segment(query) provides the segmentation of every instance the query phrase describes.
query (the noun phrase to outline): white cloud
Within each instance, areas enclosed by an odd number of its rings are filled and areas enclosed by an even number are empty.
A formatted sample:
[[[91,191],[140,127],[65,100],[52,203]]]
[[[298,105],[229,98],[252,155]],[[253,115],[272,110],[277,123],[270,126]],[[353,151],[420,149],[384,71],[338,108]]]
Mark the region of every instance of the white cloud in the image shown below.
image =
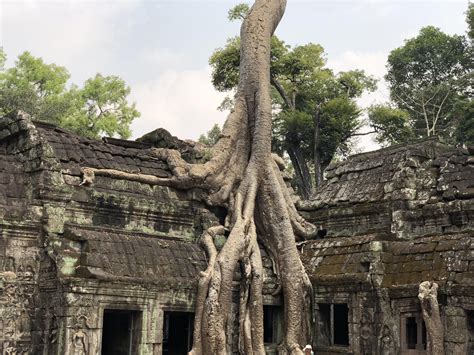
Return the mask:
[[[384,52],[370,52],[366,53],[348,50],[344,52],[337,58],[328,60],[328,66],[336,71],[344,71],[354,69],[363,69],[368,73],[377,77],[383,77],[386,71],[385,66],[388,54]]]
[[[185,70],[181,71],[171,70],[164,71],[158,78],[132,86],[132,100],[137,103],[137,108],[142,113],[141,117],[135,120],[132,125],[133,137],[136,138],[157,128],[161,127],[167,129],[172,134],[182,139],[197,139],[200,134],[206,132],[216,123],[222,124],[225,120],[226,113],[218,111],[218,106],[226,95],[216,91],[212,86],[210,78],[210,68],[206,67],[200,70]]]
[[[136,5],[134,1],[116,1],[112,2],[98,1],[81,1],[77,0],[63,1],[54,1],[31,0],[27,1],[6,1],[1,5],[0,32],[0,40],[9,59],[7,64],[10,65],[19,54],[26,50],[30,51],[33,55],[42,57],[46,62],[53,62],[66,67],[81,81],[97,72],[99,68],[107,67],[107,63],[113,62],[113,51],[115,47],[119,30],[124,24],[117,21],[118,17],[131,9]]]
[[[144,64],[144,65],[159,69],[170,69],[182,67],[183,64],[186,58],[184,54],[175,52],[168,48],[146,48],[142,50],[141,55],[139,55]]]

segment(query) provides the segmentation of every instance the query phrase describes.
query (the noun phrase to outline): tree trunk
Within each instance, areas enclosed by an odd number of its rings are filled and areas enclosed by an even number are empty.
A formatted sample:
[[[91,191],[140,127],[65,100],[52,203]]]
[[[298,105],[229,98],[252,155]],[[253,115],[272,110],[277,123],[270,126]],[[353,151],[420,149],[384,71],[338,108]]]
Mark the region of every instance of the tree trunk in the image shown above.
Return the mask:
[[[282,159],[271,154],[272,114],[270,90],[270,53],[271,37],[285,10],[286,0],[256,0],[241,27],[241,55],[239,83],[235,99],[235,106],[224,124],[221,138],[211,149],[211,159],[204,164],[191,164],[184,161],[177,150],[157,149],[151,150],[157,158],[166,160],[173,174],[172,178],[164,179],[142,174],[129,174],[116,170],[83,168],[83,184],[93,183],[95,175],[103,175],[181,188],[201,188],[208,192],[206,201],[209,205],[226,207],[228,212],[224,226],[211,227],[201,236],[201,241],[209,257],[209,267],[201,273],[196,301],[194,339],[191,354],[227,354],[232,352],[233,308],[232,296],[234,289],[233,280],[236,268],[240,265],[242,277],[238,306],[239,334],[239,350],[241,354],[264,354],[263,333],[263,270],[259,247],[265,247],[273,258],[281,284],[284,307],[284,338],[280,347],[280,354],[303,354],[301,346],[309,343],[312,287],[299,256],[295,240],[317,235],[317,229],[299,216],[284,182],[280,170],[284,165]],[[229,230],[226,242],[219,252],[213,244],[213,235],[226,234]]]
[[[287,151],[295,171],[300,194],[303,199],[308,199],[312,191],[311,174],[310,176],[309,170],[300,148],[294,145],[290,145],[287,149]]]
[[[313,157],[315,177],[315,187],[318,188],[321,184],[323,180],[323,170],[321,161],[320,142],[320,132],[321,110],[319,105],[315,111],[313,116],[314,124],[314,144]]]
[[[443,324],[440,315],[440,311],[437,296],[438,285],[433,282],[425,281],[420,284],[418,297],[420,301],[422,310],[423,318],[426,326],[427,334],[427,353],[434,355],[445,355],[444,346],[444,339]]]

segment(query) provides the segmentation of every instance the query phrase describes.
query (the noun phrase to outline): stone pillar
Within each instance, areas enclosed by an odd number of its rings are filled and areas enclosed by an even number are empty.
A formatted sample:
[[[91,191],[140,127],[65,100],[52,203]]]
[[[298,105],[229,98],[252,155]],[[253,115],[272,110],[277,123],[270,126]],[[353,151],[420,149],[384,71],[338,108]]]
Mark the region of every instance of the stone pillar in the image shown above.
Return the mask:
[[[467,354],[468,352],[469,339],[467,331],[467,321],[465,311],[459,307],[449,306],[445,308],[445,348],[447,354]]]

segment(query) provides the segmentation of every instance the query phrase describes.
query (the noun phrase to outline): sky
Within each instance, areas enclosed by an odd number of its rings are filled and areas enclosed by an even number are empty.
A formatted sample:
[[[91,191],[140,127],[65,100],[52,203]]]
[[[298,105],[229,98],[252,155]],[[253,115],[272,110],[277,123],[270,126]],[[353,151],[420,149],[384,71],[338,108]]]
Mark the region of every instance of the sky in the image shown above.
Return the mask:
[[[131,88],[130,101],[135,102],[142,116],[132,123],[133,139],[162,126],[181,139],[196,139],[216,123],[223,124],[227,114],[216,109],[226,94],[216,92],[211,85],[208,58],[216,48],[224,46],[227,39],[239,34],[239,24],[227,21],[227,11],[242,1],[223,0],[0,0],[0,44],[8,55],[7,67],[12,66],[16,57],[26,50],[48,62],[65,66],[71,74],[71,82],[79,85],[97,73],[120,76]],[[383,81],[387,56],[391,50],[402,45],[406,39],[416,36],[421,28],[433,24],[449,34],[464,34],[466,30],[465,16],[468,0],[397,0],[288,0],[287,10],[275,34],[290,45],[301,45],[311,42],[321,44],[325,49],[328,66],[337,72],[352,69],[361,69],[380,79],[378,91],[360,98],[359,102],[363,107],[388,100],[388,94]],[[373,150],[377,147],[371,136],[362,136],[358,146],[359,151]]]

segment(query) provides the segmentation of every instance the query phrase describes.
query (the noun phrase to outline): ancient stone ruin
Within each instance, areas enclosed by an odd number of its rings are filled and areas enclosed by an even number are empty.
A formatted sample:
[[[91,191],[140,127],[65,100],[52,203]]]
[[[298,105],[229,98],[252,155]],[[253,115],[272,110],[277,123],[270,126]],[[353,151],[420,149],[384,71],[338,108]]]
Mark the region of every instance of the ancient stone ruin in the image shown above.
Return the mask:
[[[32,121],[26,114],[0,119],[0,346],[3,354],[184,354],[191,349],[198,274],[207,267],[206,254],[197,242],[200,235],[224,216],[223,211],[205,206],[201,189],[182,190],[105,176],[96,176],[93,184],[84,184],[81,168],[116,169],[133,174],[141,173],[162,177],[172,176],[167,163],[148,153],[151,147],[177,148],[188,162],[206,159],[196,148],[159,129],[136,142],[109,138],[98,141],[77,136],[52,125]],[[316,354],[428,354],[428,336],[419,295],[421,282],[429,281],[438,284],[436,296],[446,354],[474,354],[474,158],[465,151],[448,147],[431,138],[411,144],[353,156],[328,168],[327,179],[311,200],[298,203],[300,213],[319,228],[318,237],[298,244],[299,252],[314,289],[312,313],[312,347]],[[282,336],[282,302],[278,279],[271,261],[262,248],[264,268],[264,341],[267,354],[275,353]],[[218,249],[226,240],[217,234],[212,236]],[[235,290],[239,288],[239,273],[235,274]],[[233,339],[233,349],[237,352],[237,339]],[[233,311],[237,325],[236,303]]]

